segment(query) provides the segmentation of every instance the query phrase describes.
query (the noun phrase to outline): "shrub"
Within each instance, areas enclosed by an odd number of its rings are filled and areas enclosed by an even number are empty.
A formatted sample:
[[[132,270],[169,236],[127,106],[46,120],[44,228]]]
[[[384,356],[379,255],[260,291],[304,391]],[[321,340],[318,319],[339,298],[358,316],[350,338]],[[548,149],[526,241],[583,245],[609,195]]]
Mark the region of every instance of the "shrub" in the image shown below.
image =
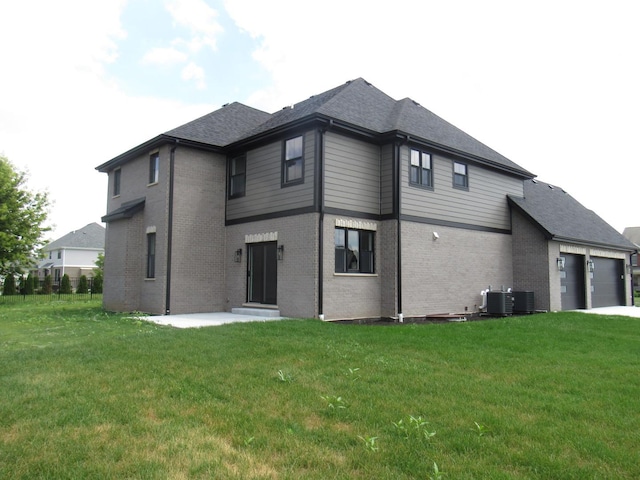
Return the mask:
[[[10,295],[14,295],[18,292],[16,292],[16,287],[15,278],[12,273],[5,277],[3,289],[3,295],[7,296]]]
[[[70,294],[72,293],[72,289],[70,279],[67,273],[62,276],[61,283],[59,293],[64,294]]]
[[[92,280],[92,293],[103,293],[103,278],[101,270],[100,272],[96,274]]]
[[[53,281],[51,275],[46,275],[44,279],[42,290],[43,295],[44,294],[51,294],[53,290]]]
[[[25,294],[30,295],[34,294],[36,289],[36,281],[37,281],[33,275],[34,274],[29,273],[26,279],[25,288]]]
[[[80,293],[84,294],[88,293],[88,281],[86,275],[82,275],[79,279],[79,281],[78,285],[76,289],[76,293]]]

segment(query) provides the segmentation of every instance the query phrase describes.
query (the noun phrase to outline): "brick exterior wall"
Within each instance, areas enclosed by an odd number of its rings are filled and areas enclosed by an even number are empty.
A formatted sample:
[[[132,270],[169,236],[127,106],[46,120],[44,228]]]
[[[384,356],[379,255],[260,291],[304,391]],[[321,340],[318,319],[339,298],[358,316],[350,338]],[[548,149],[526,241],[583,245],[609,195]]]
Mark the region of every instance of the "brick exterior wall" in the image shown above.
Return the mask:
[[[144,234],[143,223],[143,216],[139,213],[130,219],[109,223],[106,228],[105,263],[104,267],[103,302],[104,308],[109,311],[122,311],[126,312],[143,310],[140,301],[141,285],[140,280],[144,273],[143,258],[141,254],[143,250],[142,239]]]
[[[378,226],[375,236],[375,275],[347,274],[335,274],[335,240],[334,236],[336,216],[326,214],[324,224],[324,253],[323,260],[324,264],[323,273],[324,278],[323,299],[325,319],[376,318],[383,316],[381,305],[383,279],[381,272],[388,278],[388,265],[381,257],[381,245],[386,245],[392,240],[386,237],[391,229],[387,228],[381,228],[381,223],[354,217],[339,217],[353,220],[374,223]]]
[[[481,291],[487,289],[490,285],[495,289],[511,287],[513,282],[512,251],[511,235],[431,225],[404,221],[401,225],[402,231],[402,310],[405,317],[422,316],[429,314],[475,312],[482,303]],[[438,232],[439,239],[434,240],[433,232]]]
[[[377,263],[381,280],[380,316],[389,318],[396,317],[398,312],[397,307],[398,282],[397,269],[397,234],[398,222],[394,220],[380,222],[379,234],[377,240],[380,246],[380,257]]]
[[[559,251],[557,246],[550,245],[543,233],[517,211],[512,208],[512,236],[514,263],[514,291],[534,291],[534,305],[537,310],[560,310],[560,275],[553,275],[554,286],[553,290],[550,284],[551,280],[550,272],[557,271],[556,261]]]
[[[226,240],[224,219],[225,201],[226,156],[182,147],[177,147],[175,154],[175,170],[170,310],[172,314],[222,311],[226,309],[225,278]]]
[[[226,239],[227,251],[224,256],[227,270],[226,281],[226,289],[227,311],[246,304],[247,296],[247,245],[245,241],[245,235],[258,235],[268,233],[277,233],[277,244],[284,246],[284,259],[277,262],[277,305],[282,316],[301,318],[312,318],[318,315],[318,214],[304,214],[234,225],[226,227]],[[235,250],[242,248],[241,263],[234,262]]]

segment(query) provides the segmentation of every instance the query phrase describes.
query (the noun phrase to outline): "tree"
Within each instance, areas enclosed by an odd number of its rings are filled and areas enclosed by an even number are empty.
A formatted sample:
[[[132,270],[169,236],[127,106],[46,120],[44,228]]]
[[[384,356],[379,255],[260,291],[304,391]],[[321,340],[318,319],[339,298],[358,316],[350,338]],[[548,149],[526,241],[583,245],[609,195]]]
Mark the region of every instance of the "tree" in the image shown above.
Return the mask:
[[[79,279],[78,285],[76,289],[76,293],[80,294],[84,294],[88,293],[88,281],[86,275],[82,275]]]
[[[70,294],[72,293],[72,289],[69,275],[65,273],[62,277],[60,286],[59,293],[64,294]]]
[[[32,263],[32,259],[37,257],[37,252],[45,242],[42,235],[51,229],[44,226],[48,213],[49,202],[47,193],[33,192],[26,188],[26,174],[15,169],[6,157],[0,155],[0,275],[14,274],[21,266]]]

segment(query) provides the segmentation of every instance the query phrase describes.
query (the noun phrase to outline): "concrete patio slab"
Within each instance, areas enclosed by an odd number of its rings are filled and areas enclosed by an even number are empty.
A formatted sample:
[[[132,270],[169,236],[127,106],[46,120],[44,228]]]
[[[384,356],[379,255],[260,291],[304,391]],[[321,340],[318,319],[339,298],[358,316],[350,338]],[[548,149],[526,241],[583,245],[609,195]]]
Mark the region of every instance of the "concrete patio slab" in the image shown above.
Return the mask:
[[[287,317],[269,317],[254,315],[248,315],[234,314],[227,312],[214,312],[212,313],[200,313],[172,315],[146,316],[141,318],[147,321],[162,325],[171,326],[177,328],[196,328],[212,326],[218,326],[232,323],[273,321],[285,319]]]
[[[589,309],[577,310],[576,311],[593,314],[610,315],[617,315],[631,317],[640,318],[640,307],[630,306],[612,306],[608,307],[601,307]]]

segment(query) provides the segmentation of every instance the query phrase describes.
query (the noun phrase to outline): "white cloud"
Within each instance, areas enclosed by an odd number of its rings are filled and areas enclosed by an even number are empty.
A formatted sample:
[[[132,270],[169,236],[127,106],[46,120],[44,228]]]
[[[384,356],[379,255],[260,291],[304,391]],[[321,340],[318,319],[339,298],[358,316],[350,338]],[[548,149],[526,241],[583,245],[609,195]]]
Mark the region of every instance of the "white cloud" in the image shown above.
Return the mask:
[[[181,78],[187,81],[194,81],[198,89],[202,89],[206,88],[205,75],[203,68],[197,65],[193,62],[191,62],[182,69]]]
[[[192,36],[187,43],[193,51],[198,51],[204,46],[208,46],[213,50],[217,50],[217,38],[224,30],[217,20],[218,15],[217,11],[213,9],[203,0],[171,0],[166,3],[166,8],[172,16],[176,24],[187,28],[191,32]]]
[[[142,65],[148,65],[171,66],[185,62],[189,58],[186,54],[173,47],[168,47],[164,48],[158,47],[150,50],[144,55],[141,61]]]

